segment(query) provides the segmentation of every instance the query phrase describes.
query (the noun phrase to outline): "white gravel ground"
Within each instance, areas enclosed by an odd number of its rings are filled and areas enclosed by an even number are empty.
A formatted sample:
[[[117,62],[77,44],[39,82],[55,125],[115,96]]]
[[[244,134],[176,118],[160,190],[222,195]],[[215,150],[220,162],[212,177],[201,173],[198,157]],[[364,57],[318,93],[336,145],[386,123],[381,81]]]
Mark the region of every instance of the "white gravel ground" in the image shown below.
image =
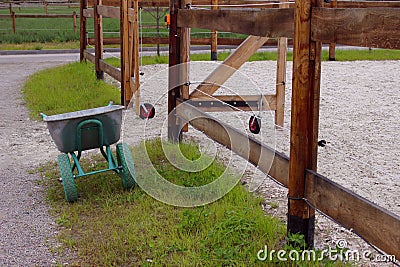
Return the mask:
[[[320,148],[319,159],[319,171],[326,176],[396,214],[400,214],[399,188],[400,179],[399,108],[400,97],[397,76],[400,72],[400,63],[396,61],[387,61],[375,62],[361,61],[363,62],[322,62],[320,138],[328,141],[333,148]],[[23,104],[20,91],[26,77],[38,70],[65,63],[65,59],[29,63],[0,56],[0,136],[2,145],[0,156],[0,266],[50,266],[60,259],[49,251],[58,245],[55,239],[57,228],[46,204],[43,190],[36,182],[41,177],[29,174],[29,170],[46,160],[55,160],[58,152],[48,133],[45,123],[29,120],[27,111]],[[128,144],[135,144],[145,136],[157,136],[165,120],[164,112],[166,97],[162,97],[165,87],[145,84],[142,89],[142,100],[156,105],[157,115],[153,120],[146,123],[128,112],[123,137]],[[372,250],[367,244],[353,234],[321,216],[317,216],[316,244],[320,247],[331,244],[339,239],[345,239],[351,249]],[[260,87],[262,91],[272,93],[275,86],[275,74],[276,62],[249,62],[240,70]],[[264,208],[267,213],[286,219],[286,190],[267,179],[258,190],[266,199]],[[227,113],[214,115],[245,131],[244,124],[249,114]],[[276,148],[288,154],[289,143],[287,130],[276,131]],[[239,85],[237,91],[249,94],[260,94],[255,86],[242,86],[246,76],[239,76],[240,83],[235,80],[228,84],[230,88]],[[144,81],[157,80],[148,78],[165,69],[165,66],[146,66],[141,69],[145,72]],[[286,100],[285,128],[290,129],[290,103],[291,91],[287,89]],[[213,144],[192,128],[186,136],[200,141],[205,144]],[[254,176],[265,178],[263,174],[250,166],[245,173],[247,177]],[[202,75],[192,74],[192,81],[201,79],[211,65],[207,64]],[[287,88],[291,88],[291,62],[288,66]],[[263,112],[263,126],[268,124],[268,112]],[[234,163],[240,169],[243,164],[241,160],[235,158]],[[157,74],[160,85],[166,79]],[[261,136],[266,143],[272,141],[265,136]],[[219,148],[219,155],[224,156],[226,152]],[[347,156],[360,159],[357,161]]]

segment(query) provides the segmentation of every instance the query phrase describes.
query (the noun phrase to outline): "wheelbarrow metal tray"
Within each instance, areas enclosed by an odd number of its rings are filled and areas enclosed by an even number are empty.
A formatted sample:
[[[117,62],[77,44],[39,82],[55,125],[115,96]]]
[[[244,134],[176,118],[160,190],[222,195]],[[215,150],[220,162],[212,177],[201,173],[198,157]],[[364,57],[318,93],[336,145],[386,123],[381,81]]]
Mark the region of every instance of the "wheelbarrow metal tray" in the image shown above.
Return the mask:
[[[99,120],[103,126],[103,141],[102,145],[106,146],[116,143],[120,138],[120,134],[122,118],[122,110],[124,107],[120,105],[112,105],[108,106],[102,107],[48,116],[43,119],[47,124],[50,134],[56,145],[59,151],[66,153],[76,151],[78,150],[77,129],[79,124],[83,121],[90,119]],[[81,140],[81,150],[86,150],[100,147],[99,132],[99,128],[89,124],[82,129]]]

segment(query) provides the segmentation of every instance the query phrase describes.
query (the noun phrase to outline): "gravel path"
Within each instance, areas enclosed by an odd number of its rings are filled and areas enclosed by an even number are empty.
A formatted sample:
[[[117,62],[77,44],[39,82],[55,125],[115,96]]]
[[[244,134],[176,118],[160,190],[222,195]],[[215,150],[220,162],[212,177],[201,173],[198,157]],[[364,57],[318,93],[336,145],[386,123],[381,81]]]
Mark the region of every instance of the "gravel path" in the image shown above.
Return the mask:
[[[20,91],[25,80],[28,76],[40,70],[62,64],[71,59],[60,56],[53,58],[46,56],[32,56],[28,57],[16,56],[0,56],[0,141],[2,145],[0,149],[0,266],[51,266],[57,261],[56,257],[51,253],[50,248],[54,248],[57,244],[54,238],[56,227],[45,202],[43,188],[36,183],[41,177],[28,173],[38,164],[47,160],[55,160],[57,153],[47,132],[46,126],[42,123],[29,120],[28,113],[23,103]]]

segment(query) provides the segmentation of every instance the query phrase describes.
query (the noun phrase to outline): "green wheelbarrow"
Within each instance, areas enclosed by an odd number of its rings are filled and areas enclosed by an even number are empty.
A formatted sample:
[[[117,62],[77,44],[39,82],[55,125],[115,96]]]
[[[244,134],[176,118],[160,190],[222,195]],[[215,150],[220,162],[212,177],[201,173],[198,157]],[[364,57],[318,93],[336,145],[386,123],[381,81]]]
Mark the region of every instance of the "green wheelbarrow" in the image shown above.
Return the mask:
[[[46,123],[51,136],[60,152],[63,152],[58,157],[58,163],[66,199],[69,203],[78,200],[78,195],[75,182],[77,178],[108,171],[113,171],[120,175],[124,189],[132,189],[135,185],[134,164],[129,147],[124,143],[118,143],[116,146],[116,160],[109,146],[119,141],[121,126],[123,106],[110,104],[108,106],[55,115],[50,116],[40,113]],[[84,172],[79,162],[83,151],[98,148],[108,164],[108,168],[89,172]]]

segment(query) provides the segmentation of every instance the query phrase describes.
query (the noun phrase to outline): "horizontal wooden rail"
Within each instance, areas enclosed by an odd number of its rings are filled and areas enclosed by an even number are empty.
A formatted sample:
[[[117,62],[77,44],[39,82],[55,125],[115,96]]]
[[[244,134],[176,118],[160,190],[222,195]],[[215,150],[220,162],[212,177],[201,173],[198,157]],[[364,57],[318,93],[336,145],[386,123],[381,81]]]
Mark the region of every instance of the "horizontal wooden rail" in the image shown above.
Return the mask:
[[[400,1],[338,1],[337,4],[338,8],[362,8],[381,7],[400,8]]]
[[[400,217],[380,207],[373,203],[338,184],[319,174],[308,170],[306,180],[306,190],[305,197],[310,204],[345,227],[351,229],[372,244],[378,247],[389,255],[395,255],[398,260],[400,257]]]
[[[84,9],[83,12],[83,16],[87,18],[93,18],[94,14],[94,10],[91,8],[87,9]]]
[[[169,40],[169,38],[165,37],[143,37],[142,39],[142,43],[145,44],[168,44]],[[228,45],[237,46],[241,44],[245,39],[231,38],[218,38],[218,45]],[[191,38],[191,41],[190,39],[192,45],[211,45],[211,38]],[[120,44],[120,40],[119,36],[114,38],[103,38],[103,44],[109,45],[112,44]],[[276,46],[277,44],[277,40],[275,39],[270,39],[263,45],[268,46]],[[94,38],[88,38],[88,43],[91,45],[95,44],[94,43]],[[288,45],[292,45],[293,43],[291,38],[288,42]]]
[[[120,19],[120,9],[119,7],[107,6],[103,5],[99,5],[97,6],[98,10],[98,14],[105,17],[117,19]]]
[[[15,14],[15,18],[74,18],[74,15],[72,14],[47,14],[49,15],[43,14]],[[10,18],[13,17],[9,14],[0,14],[0,18]],[[75,17],[79,18],[79,14],[76,14]]]
[[[178,13],[178,27],[198,28],[228,32],[245,34],[258,36],[273,37],[293,37],[294,29],[294,9],[290,8],[280,8],[278,9],[272,9],[256,11],[257,10],[195,10],[181,9]]]
[[[332,43],[355,46],[392,49],[400,49],[400,9],[386,8],[348,8],[344,9],[320,8],[313,8],[312,15],[312,39],[315,41],[320,41],[324,43]]]
[[[94,64],[95,62],[95,56],[88,51],[86,49],[84,52],[84,57],[85,59],[90,61],[90,62]]]
[[[139,6],[142,7],[169,7],[169,0],[139,0]],[[259,5],[261,1],[254,0],[256,1],[252,1],[234,0],[219,0],[218,3],[220,5],[243,5],[245,4],[249,6],[254,4]],[[103,0],[102,2],[104,5],[113,6],[120,6],[120,0]],[[193,5],[210,5],[210,0],[195,0],[191,1],[192,6]],[[278,7],[278,4],[272,0],[269,4],[267,0],[266,3],[268,4],[264,6],[267,7]],[[88,2],[88,6],[93,6],[93,0],[89,0]]]
[[[121,70],[118,68],[111,65],[107,63],[102,60],[100,60],[99,63],[101,71],[103,71],[109,75],[116,80],[120,82],[121,80]]]
[[[192,105],[202,111],[208,112],[241,111],[259,111],[260,95],[216,95],[212,97],[201,97],[188,100],[187,103]],[[276,95],[263,95],[263,100],[262,109],[260,109],[264,111],[269,110],[276,110]]]
[[[184,102],[177,106],[177,115],[186,121],[189,121],[192,126],[205,134],[215,141],[225,146],[254,165],[259,167],[260,170],[269,175],[287,187],[288,183],[289,160],[288,157],[281,153],[274,150],[266,145],[229,125],[225,124],[217,119],[187,103]],[[272,165],[268,164],[272,159]]]

